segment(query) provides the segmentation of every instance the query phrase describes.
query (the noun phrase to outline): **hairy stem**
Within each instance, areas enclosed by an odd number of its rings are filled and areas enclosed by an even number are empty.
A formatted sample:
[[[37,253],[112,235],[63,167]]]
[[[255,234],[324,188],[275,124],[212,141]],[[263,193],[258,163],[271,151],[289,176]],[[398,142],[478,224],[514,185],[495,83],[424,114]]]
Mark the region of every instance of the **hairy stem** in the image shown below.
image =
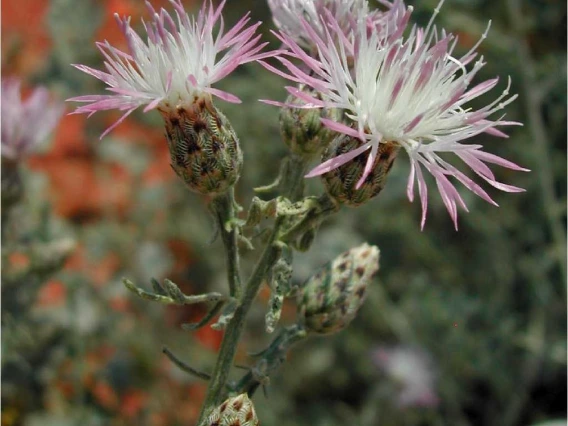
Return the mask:
[[[242,290],[239,263],[238,238],[238,228],[230,223],[235,219],[235,209],[234,190],[232,187],[228,192],[215,198],[212,202],[212,209],[216,219],[224,246],[226,255],[227,273],[230,295],[239,300]]]

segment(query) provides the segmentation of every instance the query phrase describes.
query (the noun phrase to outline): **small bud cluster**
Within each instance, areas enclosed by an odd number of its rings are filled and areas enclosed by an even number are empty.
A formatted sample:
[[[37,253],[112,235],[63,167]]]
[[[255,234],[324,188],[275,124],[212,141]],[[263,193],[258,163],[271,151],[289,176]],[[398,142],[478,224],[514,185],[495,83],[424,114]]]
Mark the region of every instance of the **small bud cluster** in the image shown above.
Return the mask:
[[[345,252],[326,265],[305,283],[299,295],[298,306],[300,318],[307,331],[322,334],[329,334],[342,330],[352,321],[365,299],[367,286],[370,280],[379,268],[379,251],[377,247],[364,244]]]

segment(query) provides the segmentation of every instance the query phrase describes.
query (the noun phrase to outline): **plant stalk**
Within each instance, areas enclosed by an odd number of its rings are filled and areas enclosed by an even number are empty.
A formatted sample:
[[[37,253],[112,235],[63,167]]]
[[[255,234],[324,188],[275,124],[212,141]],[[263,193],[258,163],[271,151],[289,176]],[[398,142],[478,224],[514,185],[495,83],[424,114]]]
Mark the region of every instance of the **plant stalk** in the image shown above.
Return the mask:
[[[273,229],[263,252],[248,281],[233,317],[227,326],[221,345],[216,364],[212,373],[206,397],[197,424],[202,425],[211,410],[222,402],[225,393],[227,381],[247,315],[267,274],[278,259],[279,248],[275,244],[286,218],[278,217],[275,221]],[[303,179],[307,166],[307,161],[298,156],[290,155],[285,161],[281,178],[281,188],[283,195],[289,197],[294,201],[301,198],[303,194]],[[230,277],[229,282],[235,279]],[[223,233],[224,227],[220,229]]]
[[[215,198],[212,202],[212,208],[223,243],[225,249],[226,257],[227,275],[229,286],[230,296],[239,299],[241,295],[242,291],[239,263],[238,238],[238,228],[230,223],[235,219],[235,207],[234,190],[232,187],[228,192]]]

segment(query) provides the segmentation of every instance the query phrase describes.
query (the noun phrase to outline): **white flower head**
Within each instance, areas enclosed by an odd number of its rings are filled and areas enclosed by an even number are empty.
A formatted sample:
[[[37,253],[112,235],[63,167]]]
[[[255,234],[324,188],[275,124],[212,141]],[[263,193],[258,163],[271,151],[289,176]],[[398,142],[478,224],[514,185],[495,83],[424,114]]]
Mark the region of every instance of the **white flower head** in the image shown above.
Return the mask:
[[[487,30],[476,45],[459,59],[452,56],[458,40],[454,35],[436,29],[433,23],[441,2],[425,30],[414,25],[407,37],[401,37],[413,8],[408,8],[403,14],[398,8],[392,21],[398,23],[394,31],[369,30],[367,24],[360,24],[356,35],[338,38],[342,42],[337,45],[338,35],[343,33],[339,24],[331,15],[325,38],[319,37],[308,21],[301,20],[302,25],[317,46],[318,56],[314,58],[302,52],[297,42],[282,31],[277,35],[289,50],[286,56],[301,60],[306,67],[297,67],[282,54],[277,58],[287,69],[287,73],[263,63],[269,69],[294,82],[307,85],[320,92],[322,99],[318,99],[289,86],[287,90],[305,103],[307,108],[330,107],[341,108],[351,120],[351,125],[322,120],[330,128],[359,139],[363,142],[358,148],[324,162],[308,173],[307,177],[317,176],[328,172],[365,153],[368,157],[365,169],[357,185],[362,185],[372,169],[380,144],[394,142],[405,149],[412,163],[407,192],[409,199],[413,201],[415,180],[417,180],[423,212],[421,226],[425,224],[427,208],[427,189],[422,168],[426,169],[434,178],[445,205],[457,230],[457,203],[467,211],[465,203],[448,177],[454,177],[470,190],[488,202],[497,205],[478,184],[442,158],[440,154],[453,153],[490,185],[507,192],[519,192],[523,189],[498,182],[486,163],[492,163],[515,170],[527,170],[498,156],[484,152],[481,145],[462,144],[461,141],[484,132],[497,136],[506,137],[496,126],[521,124],[500,119],[492,121],[488,119],[515,99],[517,95],[509,96],[510,81],[505,90],[492,102],[478,111],[466,106],[468,102],[489,91],[497,85],[498,79],[487,80],[469,89],[474,76],[485,64],[482,57],[477,59],[476,49],[487,34]]]
[[[157,108],[167,111],[179,105],[188,106],[200,97],[214,95],[228,102],[241,102],[236,96],[210,86],[224,78],[242,64],[270,56],[275,53],[259,53],[267,43],[259,43],[261,35],[255,34],[260,22],[247,27],[250,18],[247,14],[234,25],[229,31],[225,32],[221,13],[226,0],[215,9],[211,0],[206,0],[196,19],[186,13],[180,0],[169,0],[175,11],[175,20],[164,8],[157,12],[147,0],[146,4],[151,14],[151,22],[143,22],[148,39],[144,40],[130,27],[130,18],[115,16],[118,23],[128,42],[128,53],[115,48],[106,41],[97,45],[105,58],[105,72],[82,65],[74,65],[80,70],[97,78],[107,84],[111,94],[79,96],[68,100],[87,104],[77,108],[75,112],[92,114],[98,111],[117,109],[125,112],[121,118],[103,133],[103,137],[138,107],[145,106],[144,112]]]

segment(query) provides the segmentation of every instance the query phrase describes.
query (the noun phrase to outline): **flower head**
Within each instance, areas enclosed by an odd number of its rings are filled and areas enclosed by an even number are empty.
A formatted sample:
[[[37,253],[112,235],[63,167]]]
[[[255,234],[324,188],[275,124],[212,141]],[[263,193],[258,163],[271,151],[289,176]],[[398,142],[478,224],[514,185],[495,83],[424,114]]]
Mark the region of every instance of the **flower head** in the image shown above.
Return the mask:
[[[302,100],[306,108],[334,107],[343,109],[352,122],[347,124],[322,120],[329,128],[363,141],[356,149],[327,160],[308,173],[307,177],[318,176],[337,168],[363,154],[367,156],[365,168],[356,185],[360,189],[371,172],[381,144],[397,144],[407,152],[411,162],[407,193],[410,200],[414,198],[414,184],[417,180],[422,208],[422,227],[424,226],[427,209],[427,188],[423,173],[423,168],[433,176],[444,203],[457,229],[457,203],[467,211],[465,203],[448,177],[453,177],[477,195],[492,204],[497,205],[479,185],[443,158],[446,153],[453,153],[480,177],[496,188],[509,192],[519,192],[523,189],[498,182],[486,163],[491,163],[515,170],[527,170],[498,156],[484,152],[481,145],[465,144],[460,142],[484,132],[496,136],[507,137],[497,126],[521,124],[500,119],[492,120],[488,119],[514,100],[516,96],[509,96],[510,82],[500,96],[483,108],[476,110],[464,105],[494,88],[498,82],[497,78],[485,81],[469,89],[474,76],[485,64],[482,57],[477,59],[476,49],[486,36],[486,31],[478,43],[464,55],[459,58],[452,56],[458,40],[454,35],[436,29],[433,23],[439,7],[425,29],[414,26],[407,37],[401,37],[413,8],[403,10],[397,8],[391,21],[398,25],[395,31],[379,31],[359,22],[356,35],[338,38],[343,32],[339,23],[333,16],[327,13],[328,27],[325,37],[320,37],[309,21],[302,19],[301,24],[317,47],[319,57],[313,58],[302,52],[299,45],[292,37],[281,31],[277,36],[289,50],[286,55],[301,60],[305,66],[299,68],[282,54],[278,58],[288,72],[282,72],[267,64],[262,65],[297,83],[308,85],[321,93],[319,97],[310,96],[294,87],[287,87],[287,91]]]
[[[36,88],[26,100],[22,100],[20,91],[21,87],[21,81],[15,78],[7,78],[2,80],[1,125],[1,157],[11,160],[19,160],[46,139],[56,126],[63,113],[64,105],[55,101],[50,101],[48,89],[41,87]]]
[[[92,114],[98,111],[115,109],[126,112],[121,118],[103,133],[103,137],[137,108],[144,105],[144,112],[157,108],[164,114],[179,107],[185,108],[201,97],[211,99],[211,94],[229,102],[241,102],[236,96],[210,86],[225,77],[242,64],[273,55],[274,53],[259,53],[267,43],[259,43],[261,36],[254,34],[260,23],[246,27],[250,19],[247,14],[225,33],[221,12],[226,0],[215,9],[211,0],[206,0],[197,18],[190,17],[185,11],[180,0],[169,0],[175,11],[175,20],[164,8],[158,12],[146,1],[147,6],[151,14],[151,22],[143,22],[147,37],[145,42],[130,26],[130,18],[115,16],[118,23],[128,42],[128,52],[124,52],[112,46],[106,41],[97,45],[104,57],[106,71],[97,70],[84,65],[74,65],[80,70],[106,83],[111,94],[79,96],[68,100],[87,104],[77,108],[75,112]],[[214,29],[219,22],[219,29],[214,37]]]

